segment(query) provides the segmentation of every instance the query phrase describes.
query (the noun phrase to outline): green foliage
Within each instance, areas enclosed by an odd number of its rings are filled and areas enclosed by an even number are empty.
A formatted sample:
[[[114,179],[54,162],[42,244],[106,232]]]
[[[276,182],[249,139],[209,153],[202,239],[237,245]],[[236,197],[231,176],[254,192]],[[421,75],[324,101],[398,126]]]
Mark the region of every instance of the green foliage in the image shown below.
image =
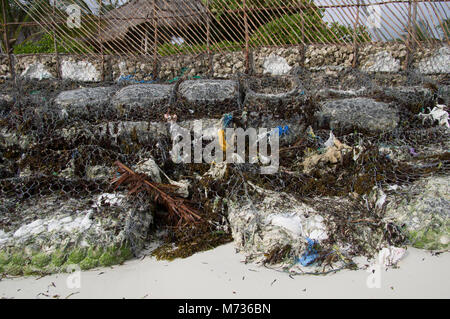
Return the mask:
[[[8,253],[4,251],[0,251],[0,267],[1,265],[5,265],[10,262],[10,257]]]
[[[26,263],[27,262],[25,257],[24,255],[19,253],[14,253],[16,254],[13,254],[10,260],[9,264],[11,265],[24,266]]]
[[[91,269],[97,267],[99,263],[98,259],[95,259],[90,257],[86,257],[85,259],[80,262],[80,267],[82,270],[86,270]]]
[[[52,35],[47,33],[48,34],[43,35],[41,39],[37,41],[28,40],[14,47],[14,54],[26,54],[49,53],[54,53],[54,43]],[[60,53],[85,53],[89,48],[85,49],[81,48],[76,39],[64,39],[64,46],[57,41],[57,51]]]
[[[109,266],[120,263],[119,262],[119,258],[112,252],[108,252],[103,253],[99,260],[100,265],[103,266]]]
[[[78,264],[85,258],[86,254],[86,250],[81,248],[76,248],[78,249],[74,249],[69,255],[67,260],[67,264]]]
[[[66,259],[66,255],[63,251],[57,250],[52,254],[52,257],[51,264],[56,267],[59,267],[63,265]]]
[[[268,23],[262,26],[256,30],[251,38],[252,43],[256,45],[260,44],[273,45],[296,44],[304,42],[306,43],[343,42],[352,42],[354,34],[353,28],[342,25],[336,23],[330,24],[323,22],[321,16],[311,13],[308,15],[296,14],[283,16]],[[370,41],[370,34],[363,27],[359,27],[356,31],[357,41],[361,42]],[[304,30],[305,34],[303,37],[302,30]],[[304,28],[301,27],[304,22]]]
[[[42,268],[48,265],[52,259],[51,256],[44,253],[39,253],[35,255],[34,255],[31,260],[32,265],[39,268]]]

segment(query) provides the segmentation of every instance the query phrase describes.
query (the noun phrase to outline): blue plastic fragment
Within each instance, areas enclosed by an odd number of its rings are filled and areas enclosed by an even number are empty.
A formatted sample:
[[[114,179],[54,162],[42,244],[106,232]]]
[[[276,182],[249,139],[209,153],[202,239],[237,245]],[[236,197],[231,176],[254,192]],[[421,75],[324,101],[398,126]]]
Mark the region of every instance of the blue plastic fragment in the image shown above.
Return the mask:
[[[231,114],[225,114],[223,118],[223,126],[224,128],[228,127],[230,122],[232,121],[233,117]]]
[[[303,266],[308,266],[312,264],[318,257],[318,253],[314,246],[316,243],[316,241],[309,239],[311,238],[306,238],[308,242],[308,246],[305,253],[298,259],[298,262]]]
[[[118,82],[127,81],[125,82],[142,83],[153,83],[157,81],[149,80],[139,80],[139,81],[134,78],[134,75],[121,75],[118,80]],[[152,74],[148,75],[151,76],[151,75]]]
[[[278,129],[279,135],[280,137],[284,135],[288,135],[289,133],[289,126],[283,126],[285,127],[279,126],[278,125]]]

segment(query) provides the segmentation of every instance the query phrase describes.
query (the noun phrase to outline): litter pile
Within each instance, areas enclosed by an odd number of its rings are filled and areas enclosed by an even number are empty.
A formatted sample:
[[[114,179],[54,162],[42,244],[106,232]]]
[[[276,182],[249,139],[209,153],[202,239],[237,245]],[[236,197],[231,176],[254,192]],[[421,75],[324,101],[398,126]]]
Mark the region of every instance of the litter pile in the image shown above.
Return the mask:
[[[292,273],[324,274],[346,268],[359,268],[356,257],[378,258],[387,266],[399,261],[407,244],[426,249],[447,250],[450,239],[450,200],[448,186],[450,163],[450,133],[446,97],[439,93],[449,85],[445,82],[428,84],[409,78],[402,86],[386,88],[366,75],[344,71],[340,82],[333,76],[306,74],[304,70],[291,70],[292,75],[279,77],[238,77],[232,80],[176,78],[175,84],[135,84],[125,87],[81,88],[75,83],[47,83],[19,82],[18,90],[4,83],[0,100],[0,271],[9,275],[42,274],[64,271],[69,265],[78,264],[83,269],[120,263],[131,257],[150,253],[160,259],[184,257],[232,241],[247,260]],[[192,145],[200,143],[203,148],[217,137],[223,152],[234,148],[233,140],[225,134],[227,128],[251,128],[269,128],[267,135],[279,137],[279,168],[272,174],[261,174],[261,167],[237,157],[235,163],[185,163],[173,148],[173,138],[188,132]],[[75,96],[81,97],[74,106],[73,91],[60,92],[64,88],[77,89]],[[194,133],[200,119],[201,137]],[[312,81],[301,80],[308,77],[318,79],[315,88]]]

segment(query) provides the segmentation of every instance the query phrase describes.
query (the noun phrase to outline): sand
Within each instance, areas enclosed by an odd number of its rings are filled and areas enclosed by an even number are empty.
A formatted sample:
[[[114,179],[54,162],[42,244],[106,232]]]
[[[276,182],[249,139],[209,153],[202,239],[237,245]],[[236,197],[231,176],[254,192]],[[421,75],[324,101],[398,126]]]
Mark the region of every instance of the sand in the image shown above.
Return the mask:
[[[382,270],[379,279],[380,288],[369,288],[367,282],[374,284],[370,273],[365,270],[351,271],[344,271],[325,276],[304,275],[291,278],[288,274],[282,273],[252,264],[244,264],[242,254],[236,254],[232,243],[209,251],[196,254],[186,259],[181,259],[170,262],[157,260],[151,257],[129,261],[122,265],[76,273],[69,278],[69,274],[60,274],[38,278],[34,277],[10,278],[0,280],[0,298],[208,298],[375,298],[450,298],[450,256],[449,252],[434,256],[430,252],[409,248],[407,255],[398,263],[399,269]]]

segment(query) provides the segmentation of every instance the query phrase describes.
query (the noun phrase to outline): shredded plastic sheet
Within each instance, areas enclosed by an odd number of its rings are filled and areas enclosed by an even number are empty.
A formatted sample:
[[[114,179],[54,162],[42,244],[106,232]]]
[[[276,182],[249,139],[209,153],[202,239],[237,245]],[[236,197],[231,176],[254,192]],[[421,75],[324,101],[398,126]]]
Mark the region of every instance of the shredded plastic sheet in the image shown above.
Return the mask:
[[[315,241],[310,239],[311,238],[306,238],[308,242],[308,246],[306,251],[298,260],[299,263],[303,266],[308,266],[315,262],[315,261],[318,257],[318,253],[314,246],[316,243]]]
[[[280,75],[284,75],[288,73],[293,68],[287,63],[286,59],[280,56],[273,54],[270,55],[270,56],[265,59],[263,66],[264,70],[264,74]]]
[[[402,259],[406,252],[406,250],[407,249],[390,246],[392,247],[386,247],[380,250],[379,254],[378,255],[378,259],[379,265],[386,266],[384,267],[396,265],[401,259]]]
[[[439,125],[444,126],[448,128],[450,128],[449,119],[449,114],[445,109],[446,106],[444,105],[437,104],[428,114],[420,113],[418,117],[422,117],[422,122],[429,121],[434,122],[438,121]]]

